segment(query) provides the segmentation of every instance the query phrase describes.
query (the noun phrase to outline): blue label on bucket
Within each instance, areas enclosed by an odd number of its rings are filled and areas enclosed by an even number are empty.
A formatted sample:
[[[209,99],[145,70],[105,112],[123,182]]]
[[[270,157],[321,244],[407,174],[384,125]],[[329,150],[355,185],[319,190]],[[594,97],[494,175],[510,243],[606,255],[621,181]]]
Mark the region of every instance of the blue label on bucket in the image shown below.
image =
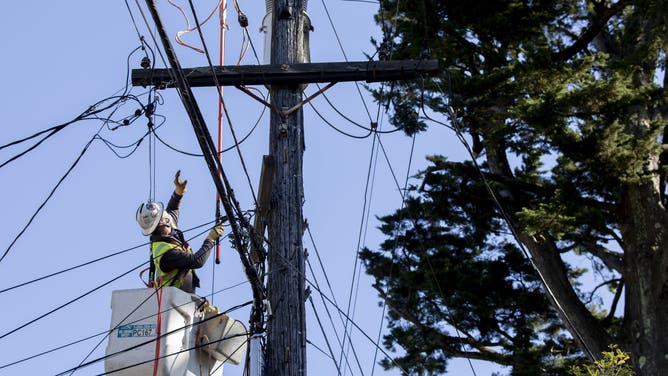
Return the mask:
[[[155,324],[143,324],[141,325],[126,325],[118,327],[118,331],[117,338],[140,337],[149,337],[156,336],[157,329]]]

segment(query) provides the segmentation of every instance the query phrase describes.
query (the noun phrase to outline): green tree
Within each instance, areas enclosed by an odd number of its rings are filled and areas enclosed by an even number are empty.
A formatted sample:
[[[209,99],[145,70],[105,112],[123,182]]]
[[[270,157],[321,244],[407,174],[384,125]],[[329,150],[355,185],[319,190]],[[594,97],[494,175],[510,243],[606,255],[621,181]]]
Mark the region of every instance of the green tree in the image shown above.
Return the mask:
[[[634,376],[635,374],[628,364],[627,364],[631,356],[617,348],[617,346],[611,345],[609,351],[604,352],[601,359],[595,361],[594,364],[586,364],[582,366],[575,366],[570,369],[573,376]]]
[[[438,76],[398,84],[389,92],[376,92],[377,99],[390,107],[392,123],[410,135],[435,126],[448,126],[469,145],[471,160],[452,161],[443,156],[429,156],[431,166],[418,174],[402,208],[380,219],[387,239],[378,250],[365,249],[360,255],[382,299],[388,304],[389,333],[384,339],[387,349],[402,349],[387,367],[399,366],[413,374],[437,374],[445,371],[450,358],[482,359],[509,366],[513,375],[563,374],[572,362],[600,358],[611,342],[630,354],[637,375],[659,375],[668,368],[668,218],[665,207],[666,153],[666,81],[656,82],[665,68],[668,1],[473,0],[469,1],[431,0],[408,1],[383,0],[377,19],[386,37],[376,42],[379,51],[393,59],[437,57],[443,69]],[[605,279],[595,288],[582,281],[587,271],[567,262],[577,258],[589,259],[591,271]],[[600,293],[605,287],[613,298],[605,305]],[[623,298],[624,310],[616,309]]]

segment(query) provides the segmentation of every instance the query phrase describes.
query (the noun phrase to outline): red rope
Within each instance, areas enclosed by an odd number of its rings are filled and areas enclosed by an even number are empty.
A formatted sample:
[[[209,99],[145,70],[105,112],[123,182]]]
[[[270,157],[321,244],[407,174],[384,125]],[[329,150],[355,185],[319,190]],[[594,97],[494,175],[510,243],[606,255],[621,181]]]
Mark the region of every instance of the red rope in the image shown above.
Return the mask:
[[[162,281],[163,280],[159,279],[156,287],[156,294],[158,306],[158,310],[156,328],[157,336],[156,340],[155,353],[154,363],[153,376],[157,376],[158,372],[158,367],[160,355],[161,324],[162,312],[161,313],[162,295],[163,291],[162,286]]]
[[[219,33],[219,65],[224,65],[225,36],[226,22],[226,14],[227,0],[222,0],[219,5],[220,30]],[[222,139],[223,125],[222,121],[223,113],[223,104],[222,100],[223,92],[223,88],[221,85],[220,90],[220,98],[218,102],[218,135],[217,139],[218,157],[222,165]],[[215,263],[220,264],[220,242],[218,239],[215,244]],[[216,197],[217,210],[216,215],[216,221],[220,215],[220,196],[218,193]]]

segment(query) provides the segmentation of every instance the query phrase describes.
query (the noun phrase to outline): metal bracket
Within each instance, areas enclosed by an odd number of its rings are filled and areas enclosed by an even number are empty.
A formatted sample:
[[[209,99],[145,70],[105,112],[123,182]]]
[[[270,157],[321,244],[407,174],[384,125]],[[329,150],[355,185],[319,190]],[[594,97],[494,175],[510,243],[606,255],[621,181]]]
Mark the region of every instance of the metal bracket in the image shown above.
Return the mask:
[[[254,99],[263,104],[283,119],[285,119],[292,113],[300,108],[305,104],[309,102],[336,84],[338,82],[331,82],[305,99],[298,104],[284,111],[279,110],[278,108],[265,100],[265,99],[258,96],[243,86],[235,85],[236,88],[242,91]]]

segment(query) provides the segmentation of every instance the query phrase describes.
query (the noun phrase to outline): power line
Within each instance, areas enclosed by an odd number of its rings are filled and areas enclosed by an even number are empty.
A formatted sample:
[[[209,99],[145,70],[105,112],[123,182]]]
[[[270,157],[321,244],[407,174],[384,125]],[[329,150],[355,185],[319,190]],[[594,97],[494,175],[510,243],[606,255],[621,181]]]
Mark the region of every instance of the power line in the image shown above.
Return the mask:
[[[457,134],[457,136],[471,157],[474,166],[491,198],[497,206],[501,215],[512,234],[513,237],[521,250],[530,262],[533,268],[537,273],[541,280],[548,296],[550,297],[558,311],[562,314],[569,327],[571,328],[574,335],[582,345],[584,351],[590,359],[596,359],[596,356],[588,346],[581,333],[573,323],[569,316],[555,295],[547,282],[543,273],[538,267],[523,243],[519,237],[519,235],[509,215],[499,200],[478,163],[470,146],[464,137],[458,124],[457,116],[452,107],[448,106],[449,114],[453,128]],[[431,120],[439,124],[441,123],[432,119]],[[440,84],[436,84],[440,90]],[[423,113],[426,114],[423,108]]]
[[[136,101],[141,105],[137,98],[133,96],[116,96],[103,99],[92,105],[73,119],[64,123],[54,126],[18,140],[13,141],[7,144],[0,146],[0,150],[5,148],[23,143],[39,136],[45,133],[49,133],[25,150],[0,164],[0,168],[4,167],[10,163],[29,153],[31,151],[35,149],[45,141],[58,133],[67,127],[82,120],[99,119],[96,115],[120,103],[124,103],[128,99]],[[110,104],[98,109],[97,106],[113,99],[113,100]]]
[[[116,105],[129,99],[136,101],[142,108],[139,113],[146,111],[146,109],[136,97],[124,95],[125,96],[111,97],[99,101],[91,106],[85,111],[73,120],[37,133],[17,141],[12,142],[1,147],[2,148],[24,142],[49,131],[51,132],[30,148],[10,159],[1,165],[0,168],[24,155],[38,146],[44,141],[69,125],[81,120],[85,120],[87,117],[96,115]],[[88,142],[70,167],[53,188],[47,197],[37,209],[23,228],[13,240],[0,258],[0,263],[5,258],[11,249],[18,240],[25,232],[38,214],[50,199],[61,184],[77,165],[94,140],[98,139],[102,139],[108,147],[107,141],[99,136],[100,128]],[[116,99],[112,103],[101,108],[97,109],[97,106],[112,99]]]
[[[333,110],[343,118],[352,124],[364,130],[380,134],[388,134],[397,132],[404,129],[404,127],[398,127],[392,130],[388,131],[381,131],[376,128],[378,127],[373,125],[370,127],[366,127],[355,121],[349,118],[349,117],[342,113],[340,109],[335,105],[332,102],[326,94],[322,92],[322,95],[325,100],[330,106]],[[379,107],[381,107],[380,102],[379,103]],[[319,89],[321,87],[318,85]]]
[[[134,271],[138,269],[149,262],[143,262],[143,263],[131,269],[104,283],[69,301],[29,321],[1,335],[0,334],[0,339],[4,338],[9,335],[18,331],[42,319],[71,304],[96,291],[109,284]]]
[[[151,37],[161,59],[165,67],[169,66],[164,57],[153,32],[151,31],[151,27],[142,8],[139,3],[139,0],[135,0],[135,2],[144,22],[145,25],[148,30],[149,34]],[[134,24],[134,18],[130,9],[129,5],[127,5],[127,0],[126,1],[127,8]],[[140,42],[144,42],[144,38],[140,35],[135,23]],[[174,79],[171,70],[168,74],[172,75],[172,79]],[[151,63],[154,64],[154,62]]]
[[[266,107],[263,107],[263,110],[258,119],[253,126],[243,138],[239,142],[232,145],[222,150],[221,153],[226,153],[233,149],[242,144],[253,134],[260,122],[263,117]],[[172,145],[165,141],[155,132],[153,132],[157,140],[161,142],[165,146],[170,149],[178,153],[194,157],[203,157],[204,155],[200,153],[194,153],[178,149]]]
[[[37,354],[32,355],[0,366],[0,369],[2,369],[18,364],[34,359],[39,357],[71,346],[85,341],[107,333],[109,331],[104,331],[75,341],[44,351]]]
[[[311,242],[315,250],[318,261],[333,300],[337,304],[336,298],[327,273],[322,262],[318,248],[310,231],[310,226],[307,226],[307,231],[311,240]],[[335,335],[340,349],[344,346],[343,342],[339,336],[329,309],[325,301],[321,296],[322,302]],[[320,285],[317,280],[309,259],[307,257],[306,261],[317,288],[321,291]],[[352,374],[352,369],[347,355],[344,356],[346,365]],[[359,367],[359,360],[355,350],[353,347],[353,355]],[[348,337],[348,338],[352,343],[352,340],[348,331],[344,331],[343,335]],[[342,325],[345,325],[345,321],[342,315],[338,315]],[[333,358],[336,365],[337,361]],[[317,312],[315,312],[316,316]]]
[[[20,363],[22,363],[33,359],[74,345],[99,336],[104,335],[108,336],[114,329],[113,329],[100,332],[56,347],[6,364],[0,366],[0,370]],[[203,297],[206,298],[223,292],[247,283],[249,281],[243,281],[236,284],[224,288]],[[158,313],[137,319],[125,324],[133,324],[157,316]],[[232,307],[224,311],[225,314],[241,308],[249,303],[244,303]],[[191,302],[186,302],[177,306],[171,307],[161,312],[168,312],[188,304]]]
[[[204,39],[192,0],[188,0],[197,28],[207,61],[209,67],[210,67],[218,96],[228,123],[230,131],[234,141],[241,165],[248,183],[253,200],[253,201],[257,207],[257,197],[248,172],[244,158],[239,147],[238,148],[239,142],[236,136],[232,122],[220,89],[221,87],[218,81],[207,46]]]
[[[372,170],[373,172],[373,165],[376,142],[378,135],[374,134],[372,142],[366,179],[364,193],[362,209],[362,216],[360,221],[355,256],[355,261],[353,267],[353,272],[348,299],[345,317],[346,317],[346,322],[344,326],[344,331],[348,332],[348,325],[350,312],[351,308],[356,276],[357,276],[358,263],[359,259],[358,254],[361,244],[365,218],[367,217],[368,203],[370,199],[370,188],[373,177]],[[339,359],[343,356],[343,347]],[[344,338],[344,345],[345,343],[345,337]]]
[[[330,304],[337,310],[339,314],[344,316],[347,322],[348,322],[353,326],[368,340],[379,350],[383,353],[385,357],[395,364],[395,366],[403,372],[407,373],[399,364],[395,362],[393,358],[383,349],[379,347],[369,335],[347,314],[339,307],[337,303],[324,294],[319,288],[317,283],[311,282],[308,278],[286,259],[284,255],[279,255],[283,260],[286,266],[287,267],[292,269],[296,273],[304,277],[306,283],[307,283],[317,291],[321,296],[324,299]]]
[[[107,259],[112,257],[117,256],[150,244],[150,242],[146,242],[141,244],[112,253],[68,268],[24,282],[18,284],[4,289],[0,290],[0,294],[17,288],[21,287],[67,272]],[[214,220],[191,228],[182,231],[185,233],[206,226],[210,225],[216,221]],[[199,235],[195,235],[196,238]]]
[[[346,54],[344,49],[333,21],[329,13],[329,11],[324,0],[321,0],[324,9],[328,19],[332,28],[341,51],[344,57],[345,61],[348,61]],[[368,108],[363,96],[361,92],[359,83],[355,80],[355,86],[360,97],[362,103],[370,120],[372,119],[371,115]]]
[[[188,324],[165,333],[161,334],[157,337],[118,351],[113,353],[102,356],[85,363],[82,363],[75,367],[68,369],[57,374],[54,376],[61,376],[89,366],[104,360],[138,348],[154,342],[177,332],[182,331],[191,327],[195,327],[226,314],[231,311],[251,303],[249,302],[234,307],[226,311],[209,317],[194,323]],[[248,334],[238,334],[228,337],[224,337],[220,339],[205,343],[201,343],[191,347],[177,351],[178,352],[162,355],[156,359],[161,359],[185,352],[191,351],[196,349],[236,337],[241,336],[245,336]],[[155,361],[155,357],[150,359],[126,366],[108,373],[99,374],[101,375],[115,373],[147,363]]]
[[[405,207],[407,197],[404,193],[407,189],[415,146],[416,135],[414,134],[412,138],[411,149],[407,166],[405,179],[404,180],[404,186],[403,191],[399,187],[399,192],[401,196],[401,208]],[[383,300],[381,316],[377,338],[377,346],[380,342],[382,331],[387,304],[386,300],[384,298]],[[379,144],[380,144],[391,172],[396,182],[396,178],[395,176],[388,157],[382,144],[379,139]],[[377,350],[374,356],[372,375],[375,368],[377,357]],[[395,250],[398,243],[398,238],[395,241]],[[390,270],[390,277],[394,271],[392,267]],[[392,254],[394,255],[394,251]]]
[[[3,254],[0,258],[0,263],[4,259],[14,245],[27,229],[30,225],[37,215],[46,204],[53,195],[57,189],[78,163],[86,152],[91,144],[95,139],[94,137],[90,139],[74,162],[62,177],[51,191],[47,197],[42,203],[31,217],[27,223],[10,244]]]
[[[336,127],[323,116],[315,107],[310,101],[309,104],[316,114],[329,126],[336,131],[348,137],[358,139],[363,139],[367,138],[373,134],[374,132],[370,130],[368,134],[361,136],[352,135],[352,134],[345,132],[341,130]]]
[[[239,255],[244,268],[244,272],[251,283],[253,293],[254,305],[252,317],[254,321],[252,331],[259,330],[258,326],[262,325],[263,317],[260,308],[262,304],[262,300],[266,295],[264,287],[258,275],[256,267],[250,262],[248,252],[243,243],[242,227],[250,233],[249,240],[254,248],[259,248],[253,228],[244,217],[235,196],[220,160],[215,158],[216,150],[192,91],[186,79],[183,71],[167,36],[154,1],[146,0],[166,51],[169,56],[171,71],[176,75],[178,92],[189,116],[199,144],[202,149],[208,168],[232,228],[234,245]]]
[[[349,316],[333,301],[328,297],[318,288],[316,284],[307,279],[304,280],[311,286],[330,304],[341,314],[345,317],[347,321],[353,326],[369,341],[378,349],[384,354],[386,358],[393,362],[398,369],[407,374],[407,372],[397,363],[394,360],[386,351],[378,347],[370,336]],[[297,269],[292,265],[287,263],[287,260],[284,260],[289,268]],[[299,271],[295,270],[295,272],[301,274]]]
[[[341,375],[341,371],[340,367],[335,358],[332,349],[321,322],[314,303],[311,296],[309,296],[308,299],[311,305],[316,317],[316,319],[320,328],[326,343],[329,353],[328,355],[334,363],[336,370],[337,368],[338,375]],[[307,342],[312,344],[316,348],[321,351],[317,346],[311,342],[307,340]]]
[[[406,202],[407,197],[404,192],[405,192],[407,188],[410,170],[410,166],[412,161],[416,137],[414,133],[408,164],[408,168],[406,172],[406,176],[403,190],[399,185],[397,178],[384,146],[379,138],[379,144],[389,168],[395,184],[401,197],[402,201],[401,207],[403,208]],[[436,278],[434,271],[428,258],[427,262],[431,269],[432,275],[442,297],[444,295],[439,282]],[[471,361],[467,356],[467,358],[469,365],[474,375],[476,374],[475,370]],[[394,249],[396,250],[398,243],[398,239],[395,234],[395,242]],[[383,311],[384,313],[387,301],[383,297]],[[460,333],[456,325],[452,325],[459,337]],[[410,221],[415,224],[416,218],[406,218]],[[450,320],[452,321],[452,317],[446,313],[446,316],[450,316]],[[391,252],[393,259],[394,257],[394,251]],[[379,332],[378,338],[380,338],[380,327]],[[462,341],[461,345],[463,348],[464,344]],[[424,247],[424,246],[421,242],[421,246]]]

